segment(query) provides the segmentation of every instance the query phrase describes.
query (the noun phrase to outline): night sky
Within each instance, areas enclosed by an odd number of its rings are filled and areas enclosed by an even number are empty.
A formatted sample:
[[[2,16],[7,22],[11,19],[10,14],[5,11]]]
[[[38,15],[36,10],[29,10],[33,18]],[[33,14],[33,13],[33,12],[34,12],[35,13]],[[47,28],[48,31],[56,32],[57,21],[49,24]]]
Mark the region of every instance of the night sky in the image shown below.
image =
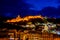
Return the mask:
[[[0,16],[7,17],[13,17],[11,18],[18,16],[16,15],[21,15],[21,17],[23,17],[29,15],[40,15],[44,16],[53,17],[60,18],[60,0],[1,0],[0,3]]]

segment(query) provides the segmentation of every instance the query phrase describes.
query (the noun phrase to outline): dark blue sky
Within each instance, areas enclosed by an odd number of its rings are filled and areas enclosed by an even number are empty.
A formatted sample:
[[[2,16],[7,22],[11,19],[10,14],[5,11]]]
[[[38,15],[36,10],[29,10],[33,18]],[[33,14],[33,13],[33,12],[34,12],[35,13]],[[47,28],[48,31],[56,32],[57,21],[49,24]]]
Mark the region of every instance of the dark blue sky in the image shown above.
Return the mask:
[[[58,17],[56,18],[60,17],[60,0],[3,0],[1,1],[0,2],[0,16],[7,17],[16,17],[18,14],[22,16],[22,17],[28,15],[40,15],[52,17]]]

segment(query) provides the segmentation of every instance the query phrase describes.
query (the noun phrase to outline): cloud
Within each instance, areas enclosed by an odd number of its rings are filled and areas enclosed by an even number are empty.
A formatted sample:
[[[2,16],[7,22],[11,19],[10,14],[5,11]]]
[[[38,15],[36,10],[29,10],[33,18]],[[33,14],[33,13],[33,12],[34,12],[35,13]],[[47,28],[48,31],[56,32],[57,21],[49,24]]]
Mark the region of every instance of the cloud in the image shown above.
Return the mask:
[[[31,5],[33,5],[33,9],[32,7],[29,9],[34,10],[38,10],[38,11],[44,8],[49,6],[54,7],[58,7],[59,3],[58,5],[57,0],[25,0],[25,3],[27,3]]]

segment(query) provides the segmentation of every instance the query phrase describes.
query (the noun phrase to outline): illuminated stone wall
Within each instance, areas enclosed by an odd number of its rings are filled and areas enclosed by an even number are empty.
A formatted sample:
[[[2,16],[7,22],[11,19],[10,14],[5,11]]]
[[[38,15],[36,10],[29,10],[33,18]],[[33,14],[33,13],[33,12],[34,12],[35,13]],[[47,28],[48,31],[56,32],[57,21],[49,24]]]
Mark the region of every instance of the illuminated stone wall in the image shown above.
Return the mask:
[[[14,37],[17,36],[15,37],[20,39],[19,40],[28,40],[26,39],[31,40],[53,40],[53,34],[44,33],[40,34],[36,33],[27,33],[27,31],[23,32],[16,32],[18,31],[14,32],[15,34],[14,36],[14,34],[10,36]],[[15,39],[17,40],[19,39]]]

